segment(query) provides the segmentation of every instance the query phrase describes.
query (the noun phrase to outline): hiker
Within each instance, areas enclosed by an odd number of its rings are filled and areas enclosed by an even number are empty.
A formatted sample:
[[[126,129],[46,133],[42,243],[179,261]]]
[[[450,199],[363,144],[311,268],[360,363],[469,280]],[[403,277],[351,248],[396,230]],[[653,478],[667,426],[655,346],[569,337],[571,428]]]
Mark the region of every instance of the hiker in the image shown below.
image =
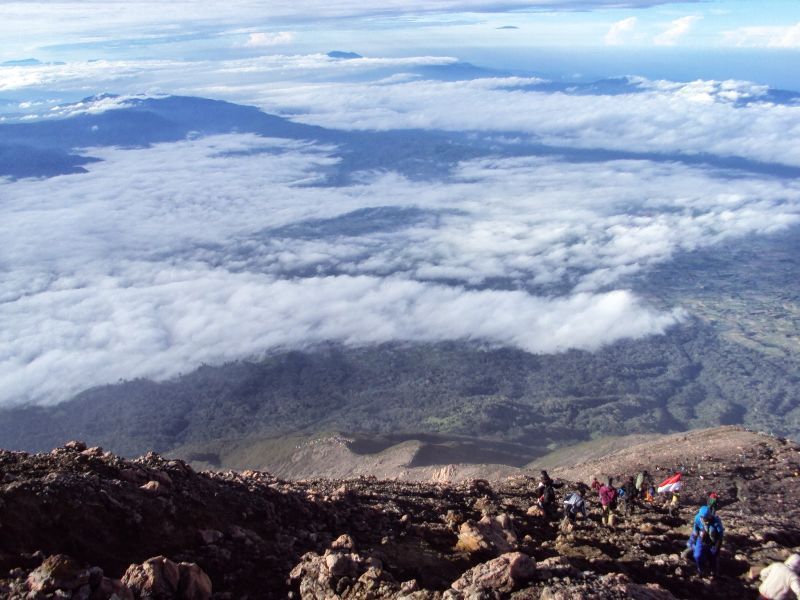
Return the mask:
[[[679,512],[680,502],[680,492],[676,490],[672,492],[671,500],[668,505],[668,515],[671,517],[678,516]]]
[[[617,500],[617,491],[613,486],[613,477],[608,477],[606,482],[607,483],[600,487],[599,492],[600,499],[602,510],[602,515],[601,520],[603,524],[613,529],[615,520],[614,509],[615,511]]]
[[[677,515],[679,508],[680,494],[683,484],[681,472],[677,472],[660,483],[657,490],[659,494],[666,493],[671,493],[671,498],[667,507],[669,516],[671,517]]]
[[[645,500],[647,493],[653,485],[653,480],[651,476],[647,470],[644,470],[638,474],[636,479],[635,486],[638,493],[639,497]]]
[[[688,545],[691,549],[697,568],[698,575],[704,575],[705,568],[709,566],[713,577],[718,575],[720,551],[724,535],[724,529],[721,521],[706,505],[700,508],[695,518],[692,534],[689,539]]]
[[[621,489],[622,493],[620,495],[622,502],[622,506],[624,514],[629,515],[633,514],[636,504],[636,500],[638,496],[638,492],[635,485],[634,477],[631,475]]]
[[[718,494],[712,491],[708,496],[707,505],[713,514],[716,514],[718,507]]]
[[[572,525],[576,522],[579,512],[585,520],[587,517],[586,507],[584,497],[584,486],[579,485],[575,491],[567,496],[563,502],[565,518],[565,523]]]
[[[547,472],[546,470],[541,470],[540,473],[540,485],[544,484],[545,485],[550,485],[552,486],[554,482]]]
[[[694,547],[698,531],[702,530],[704,526],[703,521],[704,510],[708,507],[706,506],[700,508],[694,517],[692,525],[692,531],[686,544],[686,548],[682,551],[681,556],[685,559],[692,555],[694,550]]]
[[[599,503],[599,490],[602,486],[602,485],[596,476],[592,475],[590,483],[590,486],[589,486],[594,498],[598,498],[597,499]]]
[[[775,562],[763,569],[759,576],[762,582],[758,589],[761,600],[789,600],[793,598],[800,600],[800,554],[793,554],[784,562]]]
[[[545,470],[542,470],[540,480],[537,489],[539,496],[537,503],[539,507],[542,511],[545,517],[551,517],[555,509],[555,503],[556,499],[554,483]]]

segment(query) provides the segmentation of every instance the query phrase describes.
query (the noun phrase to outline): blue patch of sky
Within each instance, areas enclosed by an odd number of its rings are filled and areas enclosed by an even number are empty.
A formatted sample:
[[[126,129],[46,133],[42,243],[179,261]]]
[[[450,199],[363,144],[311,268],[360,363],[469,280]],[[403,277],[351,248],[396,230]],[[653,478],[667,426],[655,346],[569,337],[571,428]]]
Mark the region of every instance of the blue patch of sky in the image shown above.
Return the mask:
[[[100,35],[75,39],[42,38],[37,48],[40,60],[133,59],[228,59],[276,53],[292,54],[325,53],[333,49],[355,51],[368,56],[417,56],[423,54],[452,56],[489,68],[568,81],[584,81],[628,75],[683,81],[698,79],[742,79],[786,89],[800,90],[800,71],[796,67],[800,54],[800,40],[795,48],[738,48],[735,32],[750,27],[775,28],[800,27],[800,2],[780,0],[720,0],[704,2],[667,3],[646,8],[627,8],[556,12],[518,11],[487,13],[414,14],[317,20],[310,16],[287,20],[248,21],[240,30],[230,23],[217,26],[192,22],[170,25],[137,26],[130,36],[107,37]],[[271,46],[247,47],[248,32],[275,32],[280,30],[293,31],[291,42]],[[676,37],[674,46],[658,47],[653,40],[677,19],[690,16],[697,17],[682,35]],[[613,24],[630,17],[637,20],[618,46],[607,46],[604,38]],[[753,43],[768,43],[763,38]]]

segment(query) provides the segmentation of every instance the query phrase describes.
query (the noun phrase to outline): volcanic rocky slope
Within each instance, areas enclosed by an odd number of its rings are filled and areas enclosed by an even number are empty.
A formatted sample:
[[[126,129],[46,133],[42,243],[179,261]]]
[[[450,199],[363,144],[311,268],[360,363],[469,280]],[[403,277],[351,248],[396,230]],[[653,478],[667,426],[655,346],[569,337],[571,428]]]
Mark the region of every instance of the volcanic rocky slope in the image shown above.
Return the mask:
[[[168,460],[153,454],[131,461],[74,442],[46,454],[0,452],[0,598],[190,598],[226,598],[642,598],[757,597],[749,569],[783,557],[800,546],[800,447],[791,442],[730,427],[694,434],[692,444],[675,443],[663,461],[634,448],[624,460],[609,457],[602,463],[603,473],[620,474],[648,465],[658,478],[683,466],[687,483],[680,515],[672,518],[658,505],[621,519],[615,532],[601,527],[594,504],[589,517],[570,532],[532,507],[537,479],[524,474],[492,481],[426,482],[383,481],[374,479],[282,481],[262,472],[196,472],[181,460]],[[696,577],[693,567],[680,558],[692,516],[708,490],[719,491],[726,536],[720,576],[715,580]],[[634,456],[648,457],[648,463],[635,463]],[[567,481],[558,494],[562,495],[571,488]]]

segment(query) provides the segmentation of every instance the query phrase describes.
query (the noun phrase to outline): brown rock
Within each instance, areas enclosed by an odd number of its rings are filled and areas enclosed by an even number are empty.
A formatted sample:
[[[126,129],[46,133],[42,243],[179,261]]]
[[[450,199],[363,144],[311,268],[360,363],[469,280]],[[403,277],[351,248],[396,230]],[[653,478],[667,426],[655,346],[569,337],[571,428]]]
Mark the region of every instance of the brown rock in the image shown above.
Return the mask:
[[[355,550],[355,543],[352,537],[347,534],[343,534],[333,541],[330,547],[334,550],[340,550],[351,551]]]
[[[200,530],[198,532],[203,544],[206,545],[214,544],[221,540],[224,536],[224,534],[217,530],[209,529],[204,530]]]
[[[74,440],[66,443],[63,447],[66,449],[81,452],[85,451],[87,448],[86,442]]]
[[[140,489],[151,493],[155,495],[161,495],[167,492],[159,481],[151,480],[146,483],[140,486]]]
[[[75,590],[87,584],[90,578],[90,572],[79,563],[67,555],[60,554],[47,557],[40,566],[30,573],[27,579],[27,587],[31,592],[50,593],[56,590]]]
[[[228,535],[235,540],[242,541],[248,545],[259,544],[263,543],[263,539],[258,534],[258,533],[250,529],[241,527],[237,525],[231,525],[227,531]]]
[[[518,544],[518,539],[511,526],[510,518],[505,513],[493,518],[485,515],[478,523],[467,521],[460,526],[456,550],[472,553],[483,551],[499,554],[516,551]]]
[[[134,600],[134,594],[130,589],[119,580],[103,577],[99,584],[92,593],[89,600]]]
[[[183,562],[178,565],[180,574],[180,578],[178,588],[178,597],[184,600],[207,600],[211,598],[212,592],[212,584],[210,579],[206,573],[195,563],[187,563]]]
[[[153,470],[149,472],[151,478],[157,481],[164,486],[170,487],[173,483],[171,478],[168,473],[158,470]]]
[[[452,588],[467,595],[479,593],[485,590],[492,590],[502,593],[509,593],[521,587],[532,578],[536,570],[535,561],[525,554],[517,552],[503,554],[499,557],[478,565],[470,569],[451,585]]]
[[[157,600],[173,599],[178,590],[180,579],[180,570],[174,562],[162,556],[149,558],[141,564],[134,564],[129,566],[122,578],[122,583],[129,587],[138,596],[143,596]]]
[[[119,478],[122,480],[137,484],[143,480],[147,478],[144,472],[138,469],[130,468],[126,468],[119,471]]]
[[[355,574],[358,565],[354,555],[334,553],[324,555],[325,566],[330,577],[336,579],[340,578],[346,575],[351,576]]]

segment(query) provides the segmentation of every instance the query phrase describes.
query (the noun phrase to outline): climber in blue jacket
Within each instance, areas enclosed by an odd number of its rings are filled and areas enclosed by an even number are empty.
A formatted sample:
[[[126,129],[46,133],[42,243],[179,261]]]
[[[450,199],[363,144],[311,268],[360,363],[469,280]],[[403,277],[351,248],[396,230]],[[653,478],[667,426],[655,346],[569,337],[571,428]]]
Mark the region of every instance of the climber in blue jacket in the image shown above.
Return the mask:
[[[693,530],[687,545],[692,551],[699,575],[704,575],[706,568],[710,568],[712,576],[718,575],[720,551],[724,535],[724,528],[721,521],[709,506],[702,506],[694,518]]]

